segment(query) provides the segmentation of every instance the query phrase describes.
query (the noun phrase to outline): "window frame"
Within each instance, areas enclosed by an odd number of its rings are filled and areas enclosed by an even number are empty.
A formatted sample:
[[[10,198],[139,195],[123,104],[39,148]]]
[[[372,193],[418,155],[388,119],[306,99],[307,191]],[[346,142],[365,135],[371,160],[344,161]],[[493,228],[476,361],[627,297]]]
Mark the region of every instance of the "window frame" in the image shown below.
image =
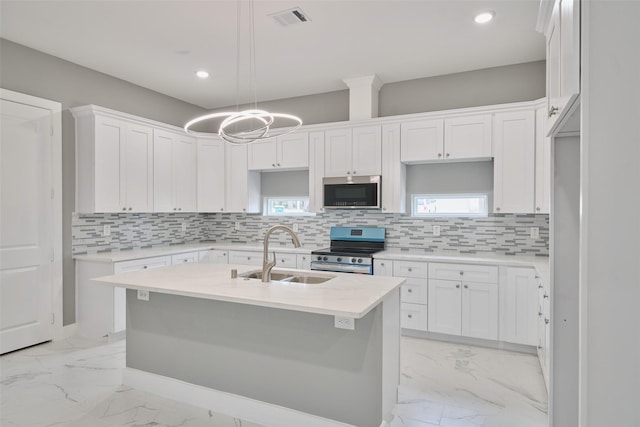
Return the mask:
[[[315,212],[309,212],[287,213],[277,213],[270,210],[270,201],[274,200],[283,201],[302,201],[308,206],[310,201],[310,196],[264,196],[263,201],[263,210],[262,215],[271,217],[306,216],[315,216]]]
[[[489,216],[489,195],[486,193],[445,193],[441,194],[411,194],[411,216],[421,218],[452,217],[466,217],[483,218]],[[444,213],[419,213],[416,209],[417,205],[416,200],[419,199],[453,199],[476,198],[484,199],[485,211],[478,213],[466,213],[462,212]]]

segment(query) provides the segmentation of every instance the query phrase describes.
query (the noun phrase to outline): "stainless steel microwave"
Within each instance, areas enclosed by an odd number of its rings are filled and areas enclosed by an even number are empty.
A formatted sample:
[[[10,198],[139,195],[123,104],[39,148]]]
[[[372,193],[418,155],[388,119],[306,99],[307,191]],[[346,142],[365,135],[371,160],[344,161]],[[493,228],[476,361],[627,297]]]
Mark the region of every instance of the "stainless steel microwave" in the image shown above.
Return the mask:
[[[325,209],[380,209],[381,205],[381,191],[380,186],[381,180],[381,176],[348,176],[346,177],[331,177],[323,178],[323,205]]]

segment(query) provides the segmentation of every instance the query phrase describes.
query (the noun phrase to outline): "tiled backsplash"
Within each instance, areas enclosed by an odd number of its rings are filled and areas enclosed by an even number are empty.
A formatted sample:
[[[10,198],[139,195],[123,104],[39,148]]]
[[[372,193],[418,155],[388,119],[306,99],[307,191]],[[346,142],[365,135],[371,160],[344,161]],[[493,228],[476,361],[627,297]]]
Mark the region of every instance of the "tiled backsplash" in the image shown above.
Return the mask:
[[[257,214],[123,214],[75,214],[72,222],[73,238],[73,255],[103,251],[123,250],[204,241],[235,243],[260,244],[266,231],[270,226],[281,223],[290,226],[297,222],[299,229],[298,234],[304,246],[325,246],[329,244],[329,226],[364,226],[387,227],[386,244],[388,248],[404,248],[432,252],[458,254],[489,253],[512,255],[549,255],[549,215],[525,215],[507,214],[491,215],[485,218],[442,218],[432,219],[414,218],[407,215],[374,213],[363,211],[336,211],[315,216],[293,217],[267,217]],[[275,243],[290,244],[287,233],[276,233],[271,237]],[[530,227],[539,227],[539,239],[530,239]],[[432,225],[440,225],[442,234],[437,237],[432,236]],[[103,236],[104,225],[110,225],[111,236]],[[240,223],[240,231],[233,228],[236,222]],[[182,231],[182,223],[186,223],[186,231]]]

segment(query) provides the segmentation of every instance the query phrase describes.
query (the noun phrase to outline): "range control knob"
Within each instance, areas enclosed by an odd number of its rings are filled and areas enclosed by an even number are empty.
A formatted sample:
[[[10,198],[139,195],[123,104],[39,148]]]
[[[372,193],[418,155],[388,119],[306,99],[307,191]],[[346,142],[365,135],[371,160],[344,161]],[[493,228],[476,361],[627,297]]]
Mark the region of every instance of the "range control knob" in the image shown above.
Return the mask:
[[[323,258],[323,261],[327,261],[328,259],[327,255],[326,257],[325,255]]]
[[[322,256],[317,256],[317,260],[320,261],[322,260]]]
[[[337,260],[337,262],[342,262],[342,258],[340,257],[338,257]]]
[[[361,259],[360,257],[358,260],[358,263],[362,263],[363,261],[362,257]]]
[[[351,262],[354,263],[356,262],[356,258],[351,258]]]

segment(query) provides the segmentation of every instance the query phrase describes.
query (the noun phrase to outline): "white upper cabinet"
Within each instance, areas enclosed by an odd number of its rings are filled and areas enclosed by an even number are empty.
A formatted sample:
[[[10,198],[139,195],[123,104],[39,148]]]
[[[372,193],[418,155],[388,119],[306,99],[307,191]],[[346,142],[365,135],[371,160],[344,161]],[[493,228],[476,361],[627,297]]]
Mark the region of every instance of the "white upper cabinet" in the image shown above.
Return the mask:
[[[401,125],[401,161],[404,163],[414,163],[435,160],[441,160],[444,152],[444,120],[440,119],[438,120],[425,120],[403,123]]]
[[[227,212],[244,212],[253,213],[260,212],[260,176],[259,172],[249,172],[247,163],[248,149],[247,145],[238,145],[228,144],[225,149],[226,168],[225,173],[225,204]]]
[[[325,177],[331,177],[381,175],[381,163],[382,141],[380,125],[370,126],[358,127],[351,129],[339,129],[326,131],[324,144],[325,148]]]
[[[559,118],[564,116],[577,98],[580,90],[580,0],[556,0],[553,6],[550,19],[545,32],[547,45],[547,113],[548,119],[545,135],[553,128]]]
[[[551,161],[551,138],[546,136],[545,128],[546,120],[546,113],[545,108],[536,109],[536,129],[535,152],[535,213],[540,214],[548,214],[550,211],[551,171],[550,165]]]
[[[96,111],[95,105],[71,109],[76,121],[77,211],[83,213],[106,212],[151,212],[153,208],[153,128]]]
[[[445,119],[444,140],[444,153],[443,158],[447,160],[459,159],[490,158],[492,155],[492,118],[490,114],[485,114],[481,115],[467,116]]]
[[[256,141],[250,144],[248,150],[248,166],[249,170],[261,170],[265,171],[276,170],[282,170],[305,169],[309,167],[309,136],[307,132],[295,132],[289,134],[263,141]]]
[[[220,139],[208,138],[200,138],[197,142],[197,204],[198,212],[221,212],[225,211],[225,150],[226,142]]]
[[[444,160],[455,160],[488,159],[492,156],[492,119],[491,114],[455,117],[442,119],[424,120],[402,123],[401,150],[401,162],[406,163],[417,163]]]
[[[309,168],[309,212],[323,212],[323,182],[325,158],[325,150],[324,145],[325,133],[321,131],[310,133],[309,138],[310,161]]]
[[[535,141],[535,111],[519,111],[517,112],[501,113],[495,114],[494,167],[494,213],[534,213]]]
[[[197,182],[196,139],[184,134],[177,133],[156,129],[154,133],[154,212],[196,212]]]
[[[400,159],[401,153],[400,138],[401,128],[401,124],[389,124],[382,127],[382,172],[381,209],[383,213],[405,213],[406,209],[406,166],[402,164]]]

